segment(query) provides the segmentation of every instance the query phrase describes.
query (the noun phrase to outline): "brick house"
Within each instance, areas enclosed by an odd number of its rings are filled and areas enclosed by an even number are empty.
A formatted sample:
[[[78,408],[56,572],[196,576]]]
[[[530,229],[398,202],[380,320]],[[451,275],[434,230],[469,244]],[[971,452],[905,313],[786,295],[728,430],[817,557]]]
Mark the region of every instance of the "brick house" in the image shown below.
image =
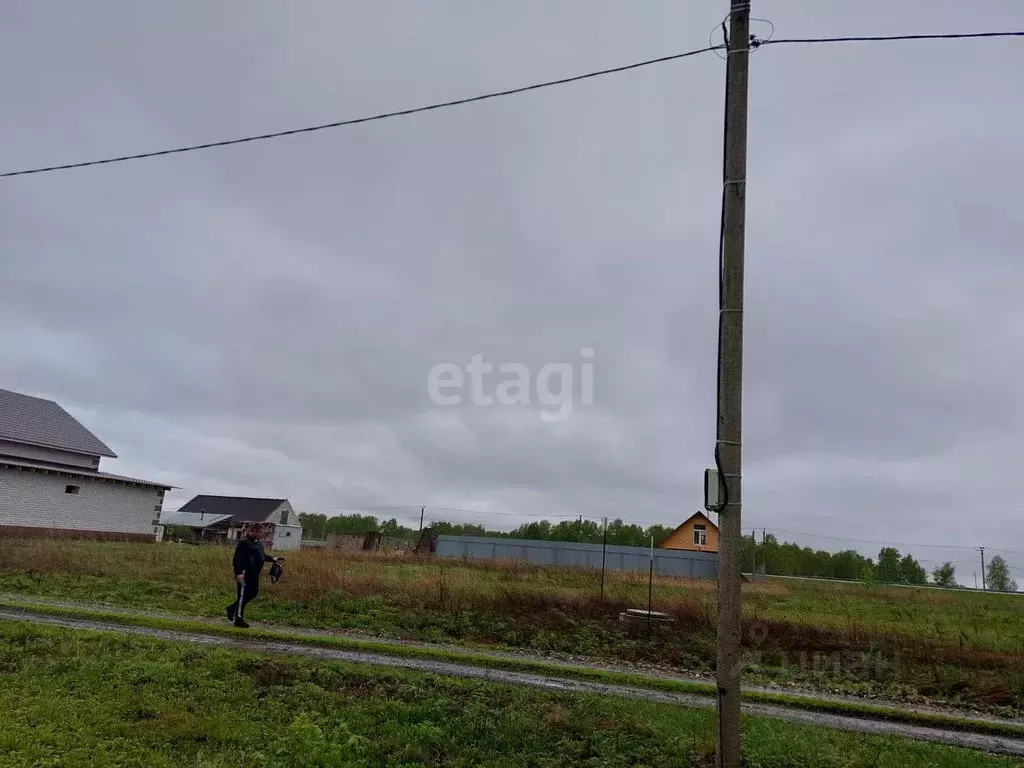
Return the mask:
[[[185,526],[200,532],[200,537],[207,540],[236,541],[250,523],[262,523],[265,528],[264,540],[268,548],[287,549],[297,549],[301,546],[302,531],[298,517],[287,498],[261,498],[234,496],[223,496],[202,494],[194,497],[174,513],[168,511],[162,518],[164,524]]]
[[[6,390],[0,388],[0,535],[23,535],[40,534],[109,539],[153,540],[159,533],[158,520],[165,492],[174,486],[99,471],[102,458],[117,458],[114,452],[55,402]]]

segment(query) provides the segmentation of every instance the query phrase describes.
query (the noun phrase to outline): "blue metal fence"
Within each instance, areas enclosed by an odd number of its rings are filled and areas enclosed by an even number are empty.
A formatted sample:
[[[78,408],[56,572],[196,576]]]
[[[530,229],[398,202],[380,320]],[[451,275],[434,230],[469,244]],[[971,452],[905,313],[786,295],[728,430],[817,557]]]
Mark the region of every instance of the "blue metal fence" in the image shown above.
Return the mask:
[[[519,560],[541,565],[592,568],[602,568],[602,545],[565,542],[441,535],[437,537],[436,554],[441,557],[501,560]],[[654,572],[659,575],[680,577],[717,578],[718,558],[716,553],[660,549],[654,549]],[[650,548],[609,545],[605,554],[605,566],[607,570],[648,572],[650,560]]]

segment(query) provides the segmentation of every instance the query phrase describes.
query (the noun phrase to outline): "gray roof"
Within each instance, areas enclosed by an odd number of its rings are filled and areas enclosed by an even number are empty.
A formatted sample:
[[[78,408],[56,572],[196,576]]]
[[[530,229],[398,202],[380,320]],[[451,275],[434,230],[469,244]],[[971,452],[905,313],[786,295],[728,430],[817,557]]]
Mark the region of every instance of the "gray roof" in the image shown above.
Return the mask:
[[[161,515],[160,521],[162,525],[183,526],[194,528],[205,528],[226,520],[230,520],[231,516],[226,514],[219,515],[184,512],[169,512],[165,515]]]
[[[33,470],[43,470],[47,472],[70,477],[83,477],[128,484],[148,486],[168,490],[176,488],[169,484],[91,470],[83,469],[82,470],[64,467],[57,467],[46,463],[0,457],[0,466]]]
[[[94,456],[117,458],[114,452],[54,401],[48,400],[0,389],[0,439]]]

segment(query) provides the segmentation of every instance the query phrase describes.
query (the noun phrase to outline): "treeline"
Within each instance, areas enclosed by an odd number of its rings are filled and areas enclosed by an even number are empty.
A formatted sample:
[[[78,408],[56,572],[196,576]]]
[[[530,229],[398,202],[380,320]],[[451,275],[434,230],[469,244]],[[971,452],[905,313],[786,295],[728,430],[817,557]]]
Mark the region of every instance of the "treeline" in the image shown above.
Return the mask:
[[[927,572],[911,554],[902,555],[893,547],[882,548],[876,561],[854,550],[845,550],[834,552],[813,549],[788,542],[780,542],[774,534],[766,534],[761,541],[756,541],[756,536],[745,538],[743,550],[745,570],[755,563],[758,567],[765,566],[766,573],[771,575],[798,576],[833,579],[873,581],[896,584],[924,585],[929,583]],[[944,574],[941,580],[948,583],[954,580],[951,574]]]
[[[576,519],[554,523],[544,520],[524,524],[511,531],[489,530],[480,525],[431,520],[427,524],[435,535],[460,535],[520,539],[559,541],[602,544],[604,531],[601,525],[594,520]],[[354,514],[330,517],[320,514],[300,513],[298,517],[306,539],[324,540],[328,534],[343,533],[364,533],[376,530],[389,537],[414,539],[418,536],[418,530],[401,525],[396,519],[381,520],[371,515]],[[650,546],[652,536],[656,543],[669,534],[673,529],[659,524],[645,528],[619,520],[609,521],[607,543],[611,545]]]
[[[415,531],[400,524],[394,519],[380,521],[375,516],[354,514],[328,517],[323,514],[299,513],[298,518],[303,530],[303,539],[324,540],[328,534],[337,534],[352,533],[363,534],[369,532],[378,531],[387,536],[401,538],[413,538],[417,535]]]
[[[779,541],[774,534],[768,534],[756,541],[756,535],[743,538],[742,569],[747,571],[764,566],[767,574],[913,585],[933,584],[938,586],[957,587],[954,564],[948,562],[934,568],[930,575],[911,554],[901,554],[896,548],[887,547],[880,550],[877,561],[854,550],[830,552]],[[547,520],[525,523],[510,531],[489,530],[480,525],[432,520],[427,524],[435,535],[459,535],[601,544],[604,539],[603,527],[596,520],[574,519],[553,523]],[[330,517],[320,514],[299,513],[304,538],[321,540],[331,533],[362,533],[378,531],[389,538],[415,539],[419,530],[404,526],[395,519],[379,520],[375,516],[354,514]],[[674,529],[660,524],[643,527],[617,519],[608,523],[607,544],[646,547],[663,539]],[[1008,577],[1000,579],[1005,569],[1004,563],[996,562],[996,580],[1002,588],[1004,581],[1017,586]]]

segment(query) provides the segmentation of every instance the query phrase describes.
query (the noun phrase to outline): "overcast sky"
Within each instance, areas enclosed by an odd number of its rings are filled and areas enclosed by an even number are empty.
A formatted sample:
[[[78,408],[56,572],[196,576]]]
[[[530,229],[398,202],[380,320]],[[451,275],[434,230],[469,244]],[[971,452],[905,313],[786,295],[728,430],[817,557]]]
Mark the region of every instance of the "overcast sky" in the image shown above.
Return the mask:
[[[120,454],[104,468],[179,485],[169,508],[200,492],[284,496],[304,511],[423,504],[495,513],[461,517],[494,526],[518,523],[515,515],[560,514],[676,523],[702,505],[702,474],[713,448],[723,60],[709,55],[480,104],[337,130],[184,155],[0,181],[0,386],[59,400]],[[1014,40],[772,47],[756,51],[751,64],[744,437],[746,528],[761,526],[901,542],[1024,548],[1018,480],[1024,458],[1024,264],[1020,257],[1024,41]],[[0,171],[75,161],[326,122],[496,90],[704,46],[727,10],[725,1],[333,2],[10,2],[0,7]],[[754,14],[772,19],[780,37],[1022,29],[1020,2],[756,0]],[[475,353],[494,364],[519,363],[535,378],[546,363],[572,365],[577,400],[567,419],[544,421],[539,405],[474,405],[441,406],[430,401],[430,368],[445,361],[464,367]],[[593,404],[581,404],[582,348],[593,348]],[[921,557],[977,557],[969,550],[919,550]]]

